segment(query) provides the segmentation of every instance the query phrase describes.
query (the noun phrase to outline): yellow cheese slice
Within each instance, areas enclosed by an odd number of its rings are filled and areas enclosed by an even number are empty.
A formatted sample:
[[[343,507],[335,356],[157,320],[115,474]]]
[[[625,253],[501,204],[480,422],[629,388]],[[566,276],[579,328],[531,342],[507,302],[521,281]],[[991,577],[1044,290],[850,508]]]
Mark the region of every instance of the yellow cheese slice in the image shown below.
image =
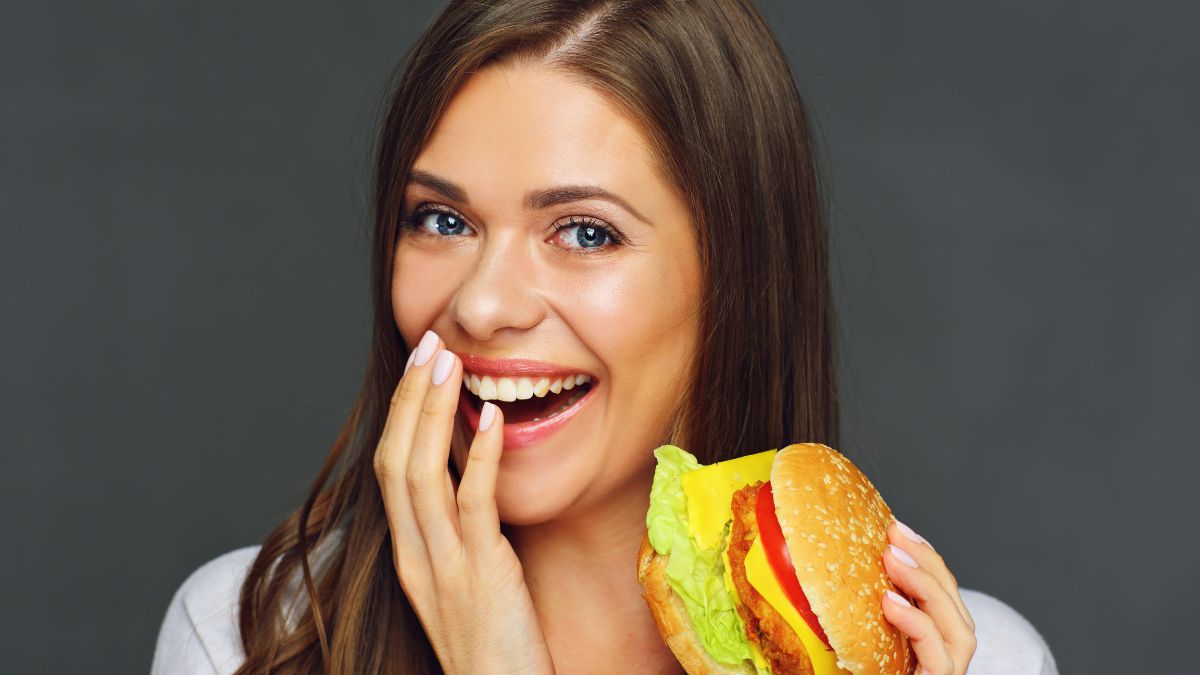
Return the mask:
[[[785,620],[799,636],[806,649],[813,666],[815,675],[841,675],[848,672],[837,667],[835,653],[827,649],[822,641],[810,627],[787,597],[767,559],[761,543],[761,539],[755,539],[750,548],[745,559],[745,566],[748,581]]]
[[[767,482],[770,478],[770,468],[777,450],[772,450],[700,467],[681,476],[681,486],[687,498],[689,530],[699,546],[706,549],[712,549],[720,544],[720,536],[727,522],[732,519],[731,499],[734,492],[755,481]],[[769,673],[769,665],[755,644],[751,642],[750,647],[754,663],[759,673]],[[733,597],[737,597],[731,574],[727,548],[722,554],[724,561],[724,583]]]
[[[770,481],[770,468],[777,450],[770,450],[701,467],[683,474],[681,478],[681,486],[687,497],[689,528],[697,544],[704,549],[713,549],[718,545],[721,533],[726,523],[732,518],[731,501],[734,492],[755,481]]]

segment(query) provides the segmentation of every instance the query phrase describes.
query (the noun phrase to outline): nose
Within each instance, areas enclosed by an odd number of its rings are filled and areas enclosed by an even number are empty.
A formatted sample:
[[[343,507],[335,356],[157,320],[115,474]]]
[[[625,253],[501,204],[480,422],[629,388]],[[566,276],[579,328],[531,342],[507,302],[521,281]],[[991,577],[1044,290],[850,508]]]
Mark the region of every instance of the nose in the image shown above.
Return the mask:
[[[534,328],[545,316],[546,306],[539,287],[537,261],[526,239],[512,232],[494,236],[484,242],[475,266],[460,285],[452,300],[450,311],[457,323],[475,340],[481,342],[491,340],[506,331],[519,332]]]

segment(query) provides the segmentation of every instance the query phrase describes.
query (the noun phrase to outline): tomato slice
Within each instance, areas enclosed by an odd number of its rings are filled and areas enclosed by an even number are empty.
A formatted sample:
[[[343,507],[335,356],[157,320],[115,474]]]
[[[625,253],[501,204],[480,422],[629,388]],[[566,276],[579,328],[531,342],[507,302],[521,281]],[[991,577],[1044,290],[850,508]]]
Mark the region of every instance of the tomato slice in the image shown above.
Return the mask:
[[[767,481],[758,489],[756,505],[756,517],[765,555],[778,581],[795,608],[825,645],[827,650],[832,651],[827,637],[820,625],[798,581],[780,526],[776,517],[771,482]]]

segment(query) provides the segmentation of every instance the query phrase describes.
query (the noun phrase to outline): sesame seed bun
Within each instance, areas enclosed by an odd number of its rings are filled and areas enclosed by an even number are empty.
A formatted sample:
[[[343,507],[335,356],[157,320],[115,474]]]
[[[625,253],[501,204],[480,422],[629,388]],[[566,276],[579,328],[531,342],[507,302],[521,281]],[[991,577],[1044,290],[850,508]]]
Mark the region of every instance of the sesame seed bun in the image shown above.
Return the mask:
[[[894,518],[891,511],[868,478],[840,453],[825,445],[804,443],[787,446],[777,453],[770,473],[776,513],[799,583],[843,668],[856,675],[909,674],[915,671],[916,659],[906,638],[883,615],[881,599],[886,590],[896,590],[884,568],[882,554],[888,544],[887,529]]]
[[[825,445],[807,443],[790,445],[777,452],[770,472],[776,515],[802,590],[837,656],[838,666],[853,675],[912,675],[918,663],[906,637],[883,616],[882,597],[886,590],[896,590],[883,567],[882,554],[888,543],[886,531],[894,516],[872,483],[844,456]],[[657,554],[645,535],[639,551],[638,580],[661,635],[689,675],[727,675],[756,673],[751,663],[731,667],[714,661],[701,644],[682,601],[669,585],[665,572],[670,557]]]

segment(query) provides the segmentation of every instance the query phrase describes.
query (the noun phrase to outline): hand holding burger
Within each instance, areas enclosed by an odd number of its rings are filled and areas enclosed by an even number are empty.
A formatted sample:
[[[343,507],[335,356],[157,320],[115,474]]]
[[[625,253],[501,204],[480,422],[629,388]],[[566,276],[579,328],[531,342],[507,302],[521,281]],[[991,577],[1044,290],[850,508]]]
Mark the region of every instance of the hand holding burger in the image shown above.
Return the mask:
[[[974,628],[951,575],[937,554],[922,538],[898,523],[872,483],[840,453],[822,444],[797,444],[702,467],[691,454],[671,445],[659,447],[645,538],[639,554],[638,577],[662,637],[689,673],[911,674],[919,668],[930,675],[962,675],[974,651]]]

